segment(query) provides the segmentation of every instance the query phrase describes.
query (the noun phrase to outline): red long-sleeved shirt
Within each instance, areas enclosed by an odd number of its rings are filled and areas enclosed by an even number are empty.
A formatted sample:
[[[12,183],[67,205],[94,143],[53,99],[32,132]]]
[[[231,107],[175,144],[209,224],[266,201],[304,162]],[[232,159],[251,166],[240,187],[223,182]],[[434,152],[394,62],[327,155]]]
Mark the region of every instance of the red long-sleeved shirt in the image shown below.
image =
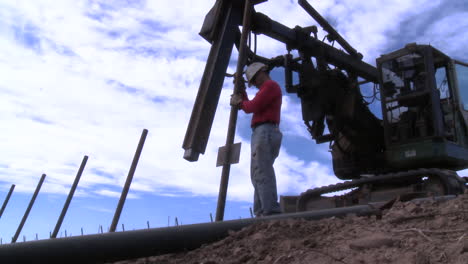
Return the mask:
[[[246,113],[253,113],[251,124],[252,127],[259,123],[266,122],[272,122],[278,124],[280,123],[280,116],[282,100],[282,96],[281,89],[277,82],[270,80],[266,80],[261,86],[259,90],[253,99],[249,100],[247,95],[244,90],[243,96],[243,100],[240,105],[240,108]]]

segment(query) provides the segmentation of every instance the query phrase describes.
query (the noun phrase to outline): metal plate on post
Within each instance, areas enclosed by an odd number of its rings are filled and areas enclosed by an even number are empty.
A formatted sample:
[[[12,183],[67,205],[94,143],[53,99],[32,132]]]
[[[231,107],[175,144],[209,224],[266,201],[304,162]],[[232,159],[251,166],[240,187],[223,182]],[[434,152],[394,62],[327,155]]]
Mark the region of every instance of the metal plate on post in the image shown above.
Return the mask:
[[[240,142],[231,145],[230,150],[229,157],[227,157],[227,146],[223,146],[218,149],[218,152],[216,168],[227,164],[235,164],[239,163],[240,157],[241,144]]]

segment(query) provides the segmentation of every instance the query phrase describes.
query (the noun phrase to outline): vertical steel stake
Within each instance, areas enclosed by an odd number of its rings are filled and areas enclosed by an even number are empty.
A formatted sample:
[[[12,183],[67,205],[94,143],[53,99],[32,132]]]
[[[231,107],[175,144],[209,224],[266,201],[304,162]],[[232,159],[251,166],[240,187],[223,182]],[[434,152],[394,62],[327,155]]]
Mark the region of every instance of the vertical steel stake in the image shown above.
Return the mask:
[[[244,9],[242,31],[241,35],[238,59],[237,63],[236,74],[241,75],[245,64],[246,52],[247,38],[250,30],[250,26],[252,5],[250,0],[246,0]],[[215,221],[222,221],[224,218],[224,213],[226,200],[230,169],[230,162],[226,162],[223,166],[222,171],[218,200]],[[235,106],[231,106],[231,110],[230,115],[227,135],[226,144],[226,149],[227,149],[225,157],[230,157],[231,149],[234,142],[235,134],[238,112],[238,108]],[[242,81],[242,78],[236,78],[236,81],[234,89],[234,93],[240,93],[240,85]]]
[[[123,189],[121,195],[120,199],[113,218],[112,223],[110,227],[109,232],[115,232],[125,201],[133,178],[134,173],[136,169],[143,147],[148,131],[147,129],[143,129],[143,131],[132,163]]]
[[[85,155],[83,159],[80,167],[77,174],[70,191],[59,218],[57,221],[55,228],[52,234],[51,238],[56,238],[62,223],[67,212],[69,206],[82,174],[88,159],[88,156]]]
[[[150,229],[150,225],[148,220],[147,222],[147,226],[149,230]]]
[[[15,186],[13,183],[6,197],[1,209],[0,210],[0,219],[8,203],[12,193],[15,187]]]
[[[37,196],[44,181],[46,176],[46,174],[42,174],[42,175],[38,184],[31,200],[27,209],[13,238],[12,239],[12,243],[15,243],[17,240],[20,234],[26,220],[34,203]]]

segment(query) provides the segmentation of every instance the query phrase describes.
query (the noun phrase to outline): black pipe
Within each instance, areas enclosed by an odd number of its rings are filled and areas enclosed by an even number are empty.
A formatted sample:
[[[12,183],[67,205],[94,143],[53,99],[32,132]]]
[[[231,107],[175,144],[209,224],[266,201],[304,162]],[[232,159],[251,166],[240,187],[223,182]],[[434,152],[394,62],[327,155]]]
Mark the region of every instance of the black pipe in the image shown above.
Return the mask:
[[[13,238],[12,239],[12,243],[14,243],[16,242],[28,216],[33,205],[38,194],[45,179],[46,175],[47,174],[42,174],[42,175],[31,200],[25,213],[21,221]]]
[[[53,233],[51,234],[51,238],[56,238],[62,223],[67,212],[69,206],[82,174],[85,166],[88,159],[88,156],[85,155],[80,166],[77,174],[68,196],[61,213],[54,229]]]
[[[6,197],[1,209],[0,210],[0,219],[8,203],[13,191],[15,187],[15,186],[13,183]]]
[[[118,203],[109,231],[110,232],[115,232],[126,198],[137,166],[145,141],[148,131],[147,129],[143,129],[142,134],[135,153],[127,178]]]
[[[343,217],[349,214],[355,214],[361,216],[381,214],[379,210],[367,205],[360,206],[276,215],[266,217],[235,220],[160,228],[145,229],[133,231],[119,232],[51,239],[4,245],[0,245],[0,260],[4,263],[14,263],[18,264],[25,263],[31,264],[38,263],[99,263],[178,252],[197,248],[204,244],[217,241],[229,235],[228,231],[237,231],[256,222],[275,220],[296,219],[317,220],[330,217]]]

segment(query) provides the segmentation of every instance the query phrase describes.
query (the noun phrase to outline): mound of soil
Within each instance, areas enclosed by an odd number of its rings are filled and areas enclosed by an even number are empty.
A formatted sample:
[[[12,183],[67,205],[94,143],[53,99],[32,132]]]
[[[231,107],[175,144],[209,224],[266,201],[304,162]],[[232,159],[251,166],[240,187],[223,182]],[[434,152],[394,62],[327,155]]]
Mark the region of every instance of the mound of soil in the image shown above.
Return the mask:
[[[189,252],[116,262],[120,264],[179,263],[206,264],[231,263],[271,263],[275,264],[308,263],[322,264],[329,263],[396,263],[403,264],[407,263],[424,264],[441,263],[468,264],[468,193],[451,200],[444,202],[429,201],[421,202],[396,202],[390,210],[385,211],[382,218],[349,216],[343,219],[331,218],[318,221],[294,220],[277,220],[258,223],[231,234],[225,239]]]

